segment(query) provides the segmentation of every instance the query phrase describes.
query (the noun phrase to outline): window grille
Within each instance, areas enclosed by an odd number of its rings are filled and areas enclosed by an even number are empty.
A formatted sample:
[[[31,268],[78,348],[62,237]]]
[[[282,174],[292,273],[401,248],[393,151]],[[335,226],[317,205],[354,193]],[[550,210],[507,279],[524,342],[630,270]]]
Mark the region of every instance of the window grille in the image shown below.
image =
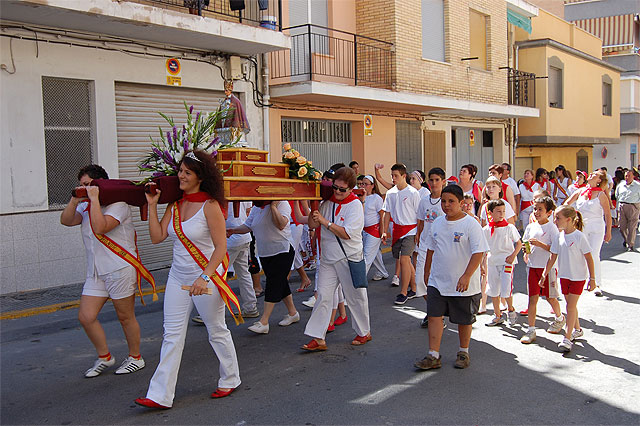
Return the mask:
[[[80,168],[92,162],[92,154],[95,134],[93,125],[94,105],[90,81],[63,78],[43,77],[42,82],[44,123],[48,200],[50,208],[61,208],[69,201],[71,189],[77,186],[77,173]]]
[[[408,173],[423,169],[423,148],[421,122],[417,121],[396,120],[396,162],[401,163],[405,165]]]
[[[340,162],[347,164],[352,160],[351,133],[351,122],[315,120],[282,119],[281,123],[282,143],[291,143],[292,147],[298,151],[307,158],[313,161],[314,167],[324,172],[332,165]]]

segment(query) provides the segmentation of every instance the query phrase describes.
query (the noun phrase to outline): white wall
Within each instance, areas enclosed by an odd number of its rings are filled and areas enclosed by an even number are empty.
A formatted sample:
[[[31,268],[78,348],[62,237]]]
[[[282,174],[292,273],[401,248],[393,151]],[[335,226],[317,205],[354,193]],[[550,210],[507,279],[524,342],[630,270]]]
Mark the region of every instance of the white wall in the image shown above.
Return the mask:
[[[95,87],[97,152],[94,160],[105,168],[111,177],[118,177],[115,99],[115,81],[166,85],[165,59],[147,58],[93,48],[75,47],[39,42],[37,59],[35,42],[14,39],[12,49],[16,70],[15,74],[0,73],[0,216],[0,294],[80,282],[84,280],[84,253],[78,229],[67,229],[59,224],[59,211],[48,211],[42,96],[42,76],[60,77],[93,80]],[[222,80],[218,69],[208,64],[182,60],[182,87],[222,90]],[[263,148],[263,115],[261,109],[253,106],[250,83],[236,82],[233,89],[241,94],[252,130],[248,136],[249,146]],[[0,39],[0,62],[11,68],[9,39],[4,37]]]

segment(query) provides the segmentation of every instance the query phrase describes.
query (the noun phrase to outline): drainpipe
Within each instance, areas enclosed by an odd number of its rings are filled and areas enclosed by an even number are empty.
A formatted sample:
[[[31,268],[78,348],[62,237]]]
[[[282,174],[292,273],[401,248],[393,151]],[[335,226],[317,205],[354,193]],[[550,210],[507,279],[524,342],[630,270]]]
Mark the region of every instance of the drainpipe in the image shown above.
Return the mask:
[[[269,70],[268,63],[267,54],[262,54],[262,66],[263,74],[262,72],[263,82],[263,104],[270,104],[269,85]],[[270,151],[270,134],[269,111],[269,107],[262,107],[263,111],[263,150]]]
[[[510,163],[513,170],[515,166],[516,151],[518,143],[518,120],[517,116],[514,120],[513,131],[514,133],[513,146],[512,150],[510,154]],[[516,70],[518,70],[518,63],[519,47],[516,43],[515,48],[515,55],[514,60],[515,64],[514,65]]]

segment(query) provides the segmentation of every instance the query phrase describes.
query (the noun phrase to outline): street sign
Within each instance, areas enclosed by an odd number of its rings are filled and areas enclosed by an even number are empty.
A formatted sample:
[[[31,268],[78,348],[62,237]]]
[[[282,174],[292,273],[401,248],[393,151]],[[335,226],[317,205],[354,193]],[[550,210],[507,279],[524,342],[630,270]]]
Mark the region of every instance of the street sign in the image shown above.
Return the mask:
[[[372,136],[372,131],[373,127],[372,120],[372,116],[370,115],[365,115],[364,118],[364,135],[367,136]]]
[[[473,129],[470,129],[469,132],[469,136],[470,146],[474,146],[475,144],[475,133]]]
[[[170,58],[165,63],[167,74],[166,84],[173,86],[181,86],[181,79],[180,75],[181,69],[181,65],[179,60],[175,58]]]

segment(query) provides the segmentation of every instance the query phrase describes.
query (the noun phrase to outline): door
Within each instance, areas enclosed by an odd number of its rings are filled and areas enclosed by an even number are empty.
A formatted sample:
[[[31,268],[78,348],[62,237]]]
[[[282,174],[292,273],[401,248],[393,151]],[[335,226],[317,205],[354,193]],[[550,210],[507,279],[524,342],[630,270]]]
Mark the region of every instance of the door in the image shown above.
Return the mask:
[[[396,120],[396,161],[405,165],[409,174],[415,170],[423,170],[423,165],[422,161],[423,157],[423,146],[421,124],[419,121]]]
[[[424,171],[426,175],[431,168],[438,167],[445,169],[446,159],[446,136],[444,131],[424,131],[423,138],[424,136]]]

